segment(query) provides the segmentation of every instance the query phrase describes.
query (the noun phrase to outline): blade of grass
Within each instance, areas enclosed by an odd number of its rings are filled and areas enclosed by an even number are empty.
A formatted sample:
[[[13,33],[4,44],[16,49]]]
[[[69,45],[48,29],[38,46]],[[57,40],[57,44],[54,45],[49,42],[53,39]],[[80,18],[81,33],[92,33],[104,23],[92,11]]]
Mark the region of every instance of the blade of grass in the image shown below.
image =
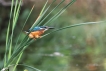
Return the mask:
[[[51,10],[48,15],[38,24],[38,26],[42,24],[45,20],[45,18],[46,20],[48,16],[56,9],[58,8],[56,7],[58,7],[66,0],[62,0],[53,10],[52,8],[52,12]]]
[[[66,8],[62,9],[64,10],[60,12],[51,22],[55,20],[65,11],[68,6],[72,5],[75,1],[73,1],[67,5]]]
[[[18,0],[16,0],[15,5],[13,16],[13,20],[12,29],[12,33],[16,24],[15,21],[16,17],[16,13],[18,5]]]
[[[8,26],[6,38],[6,46],[4,59],[4,68],[6,64],[8,58],[7,57],[8,51],[8,47],[9,43],[8,45],[9,41],[9,36],[10,26],[10,22],[12,15],[13,6],[14,0],[12,0],[11,6],[10,17]]]
[[[97,22],[89,22],[77,24],[71,25],[57,29],[53,31],[42,36],[41,38],[53,33],[59,31],[64,30],[70,28],[79,26],[92,24],[96,24],[106,22],[106,21],[99,21]]]
[[[64,7],[56,14],[43,25],[46,25],[51,22],[58,16],[62,14],[67,8],[68,7],[73,4],[76,0],[73,0]]]
[[[7,60],[8,48],[8,41],[9,37],[8,39],[9,35],[10,27],[10,23],[9,23],[7,31],[6,42],[6,46],[4,59],[4,67],[5,67]]]
[[[20,60],[23,53],[23,51],[19,56],[19,58],[18,58],[13,70],[14,71],[15,71],[16,68],[18,63],[19,63]]]
[[[17,21],[19,17],[20,10],[21,8],[22,0],[20,0],[19,3],[18,8],[17,6],[16,14],[14,22],[13,30],[14,32],[14,29],[16,26]]]

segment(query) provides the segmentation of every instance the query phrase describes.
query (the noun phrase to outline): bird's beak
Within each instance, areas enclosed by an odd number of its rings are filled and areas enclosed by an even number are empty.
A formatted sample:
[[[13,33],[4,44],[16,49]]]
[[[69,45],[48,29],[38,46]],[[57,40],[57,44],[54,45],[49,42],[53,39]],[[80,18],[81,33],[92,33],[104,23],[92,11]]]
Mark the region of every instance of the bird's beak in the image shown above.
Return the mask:
[[[54,29],[54,27],[48,27],[48,29]]]

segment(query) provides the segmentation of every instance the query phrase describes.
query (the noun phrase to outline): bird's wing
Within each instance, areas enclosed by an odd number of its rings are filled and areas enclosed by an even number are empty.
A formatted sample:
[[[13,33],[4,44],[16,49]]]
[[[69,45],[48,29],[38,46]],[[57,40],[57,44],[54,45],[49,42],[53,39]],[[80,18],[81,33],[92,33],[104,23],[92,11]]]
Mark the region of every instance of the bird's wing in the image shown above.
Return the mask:
[[[31,32],[37,31],[40,30],[40,27],[36,27],[32,29]]]

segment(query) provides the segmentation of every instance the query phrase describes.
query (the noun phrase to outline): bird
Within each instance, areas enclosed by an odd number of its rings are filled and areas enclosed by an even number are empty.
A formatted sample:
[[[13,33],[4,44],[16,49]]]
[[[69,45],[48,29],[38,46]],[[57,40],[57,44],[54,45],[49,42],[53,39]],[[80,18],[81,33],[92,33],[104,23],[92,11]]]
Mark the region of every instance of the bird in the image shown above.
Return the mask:
[[[38,26],[34,27],[34,28],[27,31],[24,31],[28,34],[29,38],[31,38],[36,39],[41,37],[44,32],[50,29],[54,29],[54,27],[42,26]]]

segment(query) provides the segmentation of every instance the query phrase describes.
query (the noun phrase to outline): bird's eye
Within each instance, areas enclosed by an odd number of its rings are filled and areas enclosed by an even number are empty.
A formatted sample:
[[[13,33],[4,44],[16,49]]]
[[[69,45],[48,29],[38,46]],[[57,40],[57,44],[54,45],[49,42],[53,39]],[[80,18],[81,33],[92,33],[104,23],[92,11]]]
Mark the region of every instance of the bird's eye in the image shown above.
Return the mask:
[[[47,26],[43,27],[46,28],[47,28]]]

